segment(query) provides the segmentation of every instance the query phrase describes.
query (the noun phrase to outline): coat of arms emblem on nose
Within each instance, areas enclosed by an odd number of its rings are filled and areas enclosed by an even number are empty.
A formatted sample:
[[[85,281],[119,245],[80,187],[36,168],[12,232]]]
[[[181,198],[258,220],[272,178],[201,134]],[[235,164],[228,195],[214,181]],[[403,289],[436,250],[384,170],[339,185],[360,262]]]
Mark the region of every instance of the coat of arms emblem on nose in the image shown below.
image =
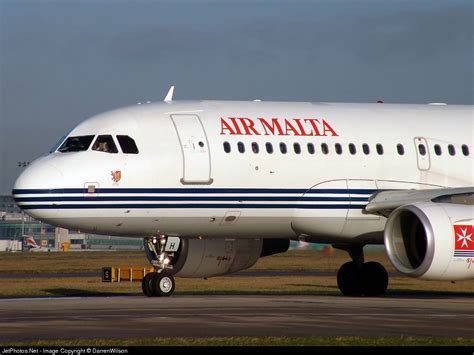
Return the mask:
[[[111,172],[112,180],[115,182],[119,182],[121,179],[121,171],[113,171]]]

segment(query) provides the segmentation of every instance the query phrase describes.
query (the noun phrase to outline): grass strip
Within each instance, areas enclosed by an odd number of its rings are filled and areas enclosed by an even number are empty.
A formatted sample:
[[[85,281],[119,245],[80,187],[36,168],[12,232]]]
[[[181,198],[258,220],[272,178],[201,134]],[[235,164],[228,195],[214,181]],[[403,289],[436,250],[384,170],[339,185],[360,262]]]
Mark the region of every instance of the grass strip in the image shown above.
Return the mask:
[[[110,347],[133,346],[474,346],[474,339],[458,338],[429,338],[407,337],[376,337],[378,338],[345,336],[343,337],[201,337],[197,338],[187,337],[149,338],[111,339],[85,339],[63,340],[43,340],[24,342],[7,342],[2,344],[2,346],[34,346],[38,347],[57,346],[105,346]]]

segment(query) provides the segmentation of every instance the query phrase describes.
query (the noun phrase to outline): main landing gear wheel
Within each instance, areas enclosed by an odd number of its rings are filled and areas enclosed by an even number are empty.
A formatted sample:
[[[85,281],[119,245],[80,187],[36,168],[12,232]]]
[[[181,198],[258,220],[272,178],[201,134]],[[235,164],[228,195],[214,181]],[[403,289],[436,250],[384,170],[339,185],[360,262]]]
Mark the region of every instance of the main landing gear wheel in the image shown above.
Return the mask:
[[[337,283],[340,290],[345,296],[358,296],[362,295],[362,287],[360,279],[361,278],[361,274],[358,269],[355,262],[351,261],[352,262],[347,262],[340,267],[337,274]]]
[[[386,292],[388,285],[388,274],[385,268],[380,264],[376,262],[365,262],[362,267],[362,288],[364,296],[378,296],[383,294]]]
[[[388,274],[385,268],[380,264],[376,262],[364,262],[363,245],[351,245],[343,244],[341,245],[335,245],[336,248],[344,250],[348,252],[352,259],[352,261],[343,264],[338,271],[337,278],[337,283],[340,290],[345,296],[380,296],[386,292],[388,285]]]
[[[376,296],[380,296],[386,292],[388,285],[388,276],[387,272],[383,266],[376,262],[371,262],[363,263],[361,268],[357,267],[357,262],[351,261],[342,265],[337,274],[337,281],[340,291],[346,296],[361,296],[363,295],[371,297]]]
[[[175,287],[175,281],[173,276],[169,272],[163,271],[159,273],[155,272],[149,273],[143,278],[142,283],[142,289],[144,294],[149,297],[156,296],[164,297],[172,295],[174,291]]]

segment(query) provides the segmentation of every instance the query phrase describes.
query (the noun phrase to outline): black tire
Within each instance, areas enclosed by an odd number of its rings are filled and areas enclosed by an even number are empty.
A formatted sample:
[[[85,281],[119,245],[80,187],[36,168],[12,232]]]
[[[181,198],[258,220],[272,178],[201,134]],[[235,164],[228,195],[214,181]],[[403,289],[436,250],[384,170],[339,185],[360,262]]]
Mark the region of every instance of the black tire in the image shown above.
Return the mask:
[[[157,273],[153,276],[153,280],[151,282],[153,293],[156,296],[166,297],[172,295],[174,291],[175,287],[175,281],[173,276],[169,272],[163,271],[161,273]]]
[[[363,264],[362,271],[362,287],[364,295],[371,297],[383,295],[386,291],[388,286],[388,274],[386,270],[380,263],[374,262],[368,262]]]
[[[337,283],[339,288],[343,295],[348,296],[360,296],[363,294],[361,280],[361,271],[357,267],[355,262],[351,261],[342,265],[339,269],[337,275]]]
[[[155,272],[150,272],[152,273],[147,273],[142,280],[142,290],[145,296],[150,297],[154,296],[154,291],[152,285],[152,281],[154,277],[157,273]]]

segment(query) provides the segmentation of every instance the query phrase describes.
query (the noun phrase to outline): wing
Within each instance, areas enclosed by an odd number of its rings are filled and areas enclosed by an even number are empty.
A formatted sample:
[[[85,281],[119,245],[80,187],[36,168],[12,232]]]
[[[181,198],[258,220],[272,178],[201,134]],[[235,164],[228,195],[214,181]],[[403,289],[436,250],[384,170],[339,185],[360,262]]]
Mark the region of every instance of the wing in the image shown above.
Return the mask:
[[[401,206],[418,202],[430,201],[437,202],[448,202],[458,204],[474,204],[474,187],[464,187],[460,188],[444,188],[424,190],[407,190],[383,191],[376,193],[370,197],[363,213],[381,215],[387,217],[396,209]]]

